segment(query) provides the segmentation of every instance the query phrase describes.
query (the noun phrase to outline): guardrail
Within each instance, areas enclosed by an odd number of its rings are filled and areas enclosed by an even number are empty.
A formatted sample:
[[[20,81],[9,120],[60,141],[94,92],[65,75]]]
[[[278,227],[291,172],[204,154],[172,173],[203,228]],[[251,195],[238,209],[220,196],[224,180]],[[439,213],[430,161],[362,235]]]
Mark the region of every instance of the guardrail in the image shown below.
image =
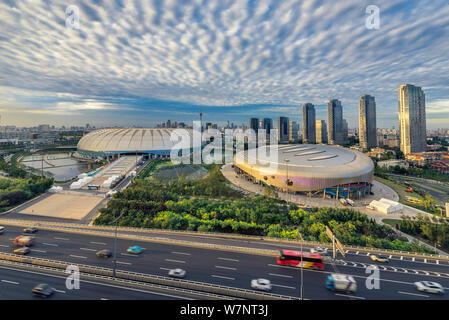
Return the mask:
[[[222,238],[227,238],[255,240],[299,245],[302,244],[308,246],[317,246],[331,248],[331,244],[313,241],[305,241],[258,236],[218,233],[197,232],[180,230],[166,230],[141,228],[119,227],[118,230],[122,232],[162,233],[203,236]],[[5,219],[1,218],[0,222],[7,222],[17,226],[35,226],[46,227],[52,230],[56,230],[55,227],[60,227],[62,231],[73,232],[77,229],[85,229],[90,231],[81,232],[95,235],[96,233],[91,230],[94,229],[101,231],[106,230],[114,231],[116,227],[108,226],[89,226],[80,224],[34,221],[11,219]],[[375,253],[387,253],[393,255],[399,255],[424,258],[433,259],[445,260],[449,261],[449,256],[443,256],[435,254],[419,253],[395,250],[376,248],[353,246],[343,245],[346,250],[370,252]],[[133,235],[133,239],[137,238],[141,240],[153,242],[168,242],[192,246],[193,245],[197,246],[201,244],[202,247],[209,245],[207,244],[180,240],[166,239],[159,239],[155,237],[150,238]],[[220,247],[231,249],[236,248],[245,249],[254,253],[258,250],[264,249],[251,249],[247,248],[208,244],[216,249]],[[129,239],[130,235],[119,234],[118,237]],[[112,235],[102,232],[101,236],[110,236]],[[273,256],[273,253],[268,254]]]
[[[293,297],[268,293],[263,293],[252,290],[242,289],[231,287],[181,279],[176,279],[155,275],[120,270],[116,270],[116,278],[144,283],[148,283],[173,287],[195,291],[199,291],[245,299],[270,300],[277,300],[296,299]],[[0,253],[0,260],[4,260],[13,262],[66,270],[69,265],[76,265],[81,273],[103,276],[113,278],[113,270],[108,268],[78,264],[72,264],[65,262],[58,261],[33,257],[20,256],[8,253]]]

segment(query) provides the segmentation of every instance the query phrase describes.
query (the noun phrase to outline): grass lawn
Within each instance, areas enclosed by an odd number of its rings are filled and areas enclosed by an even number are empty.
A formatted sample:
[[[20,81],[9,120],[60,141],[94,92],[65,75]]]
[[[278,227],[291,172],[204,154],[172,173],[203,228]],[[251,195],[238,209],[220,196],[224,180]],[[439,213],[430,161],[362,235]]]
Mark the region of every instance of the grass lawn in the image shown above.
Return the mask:
[[[401,219],[382,219],[382,222],[389,225],[394,228],[396,224],[400,223]]]

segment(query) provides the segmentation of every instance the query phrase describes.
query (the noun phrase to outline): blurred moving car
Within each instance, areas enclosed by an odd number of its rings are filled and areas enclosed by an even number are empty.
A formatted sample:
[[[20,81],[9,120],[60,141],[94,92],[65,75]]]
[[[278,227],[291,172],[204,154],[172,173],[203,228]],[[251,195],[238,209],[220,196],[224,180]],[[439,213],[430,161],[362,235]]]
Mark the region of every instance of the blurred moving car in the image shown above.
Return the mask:
[[[53,288],[47,284],[40,284],[35,287],[32,290],[33,295],[45,298],[50,297],[54,292],[55,291],[54,288]]]
[[[107,249],[102,249],[104,250],[101,250],[97,252],[96,251],[96,256],[100,258],[108,258],[112,256],[112,251]]]
[[[267,291],[271,291],[272,287],[271,283],[269,280],[265,279],[253,279],[251,282],[251,288],[257,290]]]
[[[387,256],[378,254],[372,254],[371,256],[370,254],[370,259],[375,262],[380,262],[384,263],[389,262],[389,260]]]
[[[28,228],[24,228],[23,231],[25,233],[29,233],[33,234],[37,232],[38,230],[37,228],[33,227],[26,227]]]
[[[3,234],[6,229],[4,228],[6,227],[0,226],[0,234]]]
[[[171,269],[168,274],[171,277],[180,278],[184,278],[186,274],[186,271],[182,269],[178,268],[174,269]]]
[[[13,243],[13,245],[20,246],[31,246],[35,243],[35,239],[33,236],[29,236],[21,235],[14,238]]]
[[[416,282],[414,283],[418,291],[431,293],[444,294],[444,290],[443,286],[438,283],[429,281],[419,281],[421,282]]]
[[[127,252],[133,254],[140,254],[145,250],[139,246],[132,246],[127,249]]]
[[[22,248],[18,248],[14,250],[14,254],[25,255],[31,252],[31,250],[27,247],[20,247]]]
[[[335,291],[342,291],[348,293],[352,293],[356,292],[357,288],[357,284],[355,280],[352,276],[342,274],[338,274],[334,273],[327,276],[326,286],[328,290]]]
[[[328,250],[327,248],[315,247],[316,248],[311,248],[310,251],[312,253],[317,253],[323,256],[328,255]]]

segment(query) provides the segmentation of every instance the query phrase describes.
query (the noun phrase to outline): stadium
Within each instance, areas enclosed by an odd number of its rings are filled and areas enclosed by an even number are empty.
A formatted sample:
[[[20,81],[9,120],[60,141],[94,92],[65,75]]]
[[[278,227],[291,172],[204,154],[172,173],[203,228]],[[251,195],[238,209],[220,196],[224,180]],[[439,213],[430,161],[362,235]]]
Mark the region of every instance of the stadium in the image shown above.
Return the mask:
[[[91,132],[81,138],[77,145],[78,153],[81,157],[90,158],[115,158],[121,155],[132,155],[136,154],[143,155],[150,158],[168,158],[172,149],[179,141],[171,141],[171,135],[175,129],[134,128],[126,129],[102,129]],[[181,129],[189,135],[190,145],[192,145],[192,129]]]
[[[304,193],[310,196],[319,195],[323,197],[359,199],[371,193],[374,170],[374,165],[371,159],[365,155],[355,150],[339,147],[324,145],[290,144],[285,145],[261,147],[267,150],[258,150],[265,154],[277,153],[278,157],[275,163],[269,160],[269,164],[277,169],[272,171],[267,164],[262,166],[255,158],[256,152],[242,151],[234,156],[234,168],[237,174],[243,174],[255,183],[274,187],[278,190],[286,191],[299,194]]]

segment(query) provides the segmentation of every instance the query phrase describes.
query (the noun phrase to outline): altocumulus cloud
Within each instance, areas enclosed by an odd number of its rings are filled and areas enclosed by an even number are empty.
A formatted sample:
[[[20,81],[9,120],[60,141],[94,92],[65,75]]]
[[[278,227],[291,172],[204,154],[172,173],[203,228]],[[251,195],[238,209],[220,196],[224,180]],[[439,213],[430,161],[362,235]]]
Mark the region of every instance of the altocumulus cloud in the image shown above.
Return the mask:
[[[282,111],[294,117],[301,112],[293,107],[309,101],[321,106],[332,97],[342,100],[348,118],[355,124],[357,100],[363,93],[375,95],[379,112],[391,115],[391,120],[397,120],[397,88],[402,83],[412,83],[423,87],[433,114],[440,112],[447,118],[444,107],[449,95],[449,5],[446,1],[380,0],[375,3],[380,8],[381,22],[379,31],[365,29],[366,8],[372,2],[359,0],[325,1],[261,0],[159,1],[127,0],[117,1],[5,0],[0,3],[0,107],[4,110],[23,110],[37,114],[69,115],[100,111],[129,111],[145,109],[144,102],[137,108],[128,101],[149,100],[178,102],[182,112],[188,113],[197,105],[220,107],[222,113],[245,109],[235,107],[247,105],[261,105],[260,110]],[[66,29],[66,8],[70,3],[80,9],[80,30]]]

